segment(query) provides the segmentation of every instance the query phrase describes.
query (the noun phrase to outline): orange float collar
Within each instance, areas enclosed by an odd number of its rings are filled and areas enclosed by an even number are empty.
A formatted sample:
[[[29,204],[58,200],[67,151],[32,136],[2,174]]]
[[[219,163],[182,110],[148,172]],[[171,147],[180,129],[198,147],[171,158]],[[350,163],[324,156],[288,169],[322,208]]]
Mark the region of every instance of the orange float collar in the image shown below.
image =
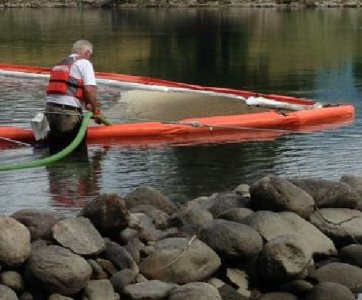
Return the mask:
[[[59,64],[53,67],[53,69],[51,70],[49,83],[47,89],[47,95],[54,94],[69,95],[74,97],[82,101],[85,99],[84,89],[84,85],[83,80],[74,78],[75,77],[70,76],[70,72],[71,66],[78,60],[73,57],[68,57]]]

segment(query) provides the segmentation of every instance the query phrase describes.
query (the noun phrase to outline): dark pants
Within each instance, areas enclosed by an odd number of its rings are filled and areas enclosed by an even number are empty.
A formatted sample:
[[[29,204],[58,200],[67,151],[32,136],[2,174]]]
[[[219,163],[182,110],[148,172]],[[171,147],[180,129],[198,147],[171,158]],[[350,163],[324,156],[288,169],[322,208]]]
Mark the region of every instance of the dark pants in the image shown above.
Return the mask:
[[[46,104],[45,113],[50,127],[50,131],[48,135],[49,149],[50,154],[55,154],[61,151],[72,143],[77,135],[80,129],[83,118],[81,110],[78,111],[67,107],[66,106],[62,107],[54,106],[51,104]],[[84,152],[85,156],[87,153],[86,139],[87,133],[81,143],[74,151],[79,152]]]

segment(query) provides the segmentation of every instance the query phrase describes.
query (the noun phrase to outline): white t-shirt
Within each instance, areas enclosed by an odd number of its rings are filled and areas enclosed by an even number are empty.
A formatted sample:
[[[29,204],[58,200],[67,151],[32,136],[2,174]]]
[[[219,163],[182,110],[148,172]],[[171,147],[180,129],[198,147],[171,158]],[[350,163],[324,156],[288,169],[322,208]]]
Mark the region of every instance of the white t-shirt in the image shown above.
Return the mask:
[[[71,76],[77,79],[82,79],[85,86],[90,85],[97,86],[96,82],[95,75],[92,63],[86,59],[80,59],[75,62],[71,67],[70,72],[70,76]],[[54,102],[60,104],[68,105],[70,106],[81,107],[81,104],[79,100],[73,96],[67,95],[55,94],[51,94],[46,96],[46,102]],[[78,57],[78,54],[72,54],[71,57]]]

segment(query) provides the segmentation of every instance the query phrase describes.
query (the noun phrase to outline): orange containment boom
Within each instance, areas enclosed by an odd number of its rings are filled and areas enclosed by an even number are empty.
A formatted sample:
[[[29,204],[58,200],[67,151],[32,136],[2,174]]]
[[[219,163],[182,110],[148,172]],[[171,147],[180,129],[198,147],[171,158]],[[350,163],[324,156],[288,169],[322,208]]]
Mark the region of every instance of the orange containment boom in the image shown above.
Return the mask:
[[[89,143],[134,145],[174,143],[183,144],[197,144],[231,142],[249,140],[260,140],[273,139],[286,133],[297,132],[308,132],[337,127],[347,123],[351,123],[355,115],[354,107],[349,104],[343,104],[318,108],[313,107],[314,101],[285,96],[261,94],[252,92],[222,88],[206,87],[143,77],[118,74],[96,73],[97,80],[104,80],[108,81],[170,88],[194,91],[216,93],[220,95],[248,98],[249,97],[262,97],[276,101],[292,104],[303,105],[310,109],[301,110],[282,114],[276,111],[238,115],[188,119],[167,123],[157,122],[118,124],[107,126],[90,127],[88,131],[88,139]],[[44,76],[48,76],[51,69],[33,67],[8,65],[0,64],[0,74],[6,74],[25,77],[30,74]],[[0,137],[26,142],[34,142],[34,137],[31,130],[12,127],[0,127]]]

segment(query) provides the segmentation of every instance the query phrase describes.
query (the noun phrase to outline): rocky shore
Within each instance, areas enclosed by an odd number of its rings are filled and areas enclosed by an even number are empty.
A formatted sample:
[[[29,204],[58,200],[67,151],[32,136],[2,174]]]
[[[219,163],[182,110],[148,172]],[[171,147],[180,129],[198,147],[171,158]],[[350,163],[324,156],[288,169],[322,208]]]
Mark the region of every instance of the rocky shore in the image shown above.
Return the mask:
[[[0,300],[171,300],[243,300],[248,299],[271,300],[353,300],[362,292],[362,178],[352,175],[344,175],[339,182],[315,179],[287,178],[267,176],[249,185],[241,184],[232,191],[203,196],[178,206],[160,192],[148,187],[140,187],[124,197],[116,194],[104,194],[87,204],[76,217],[71,218],[54,211],[29,209],[21,210],[10,216],[0,216]]]
[[[35,8],[58,7],[90,7],[115,8],[160,7],[174,8],[181,7],[204,7],[208,8],[217,7],[233,7],[278,8],[294,8],[317,7],[362,7],[362,0],[0,0],[0,8]]]

